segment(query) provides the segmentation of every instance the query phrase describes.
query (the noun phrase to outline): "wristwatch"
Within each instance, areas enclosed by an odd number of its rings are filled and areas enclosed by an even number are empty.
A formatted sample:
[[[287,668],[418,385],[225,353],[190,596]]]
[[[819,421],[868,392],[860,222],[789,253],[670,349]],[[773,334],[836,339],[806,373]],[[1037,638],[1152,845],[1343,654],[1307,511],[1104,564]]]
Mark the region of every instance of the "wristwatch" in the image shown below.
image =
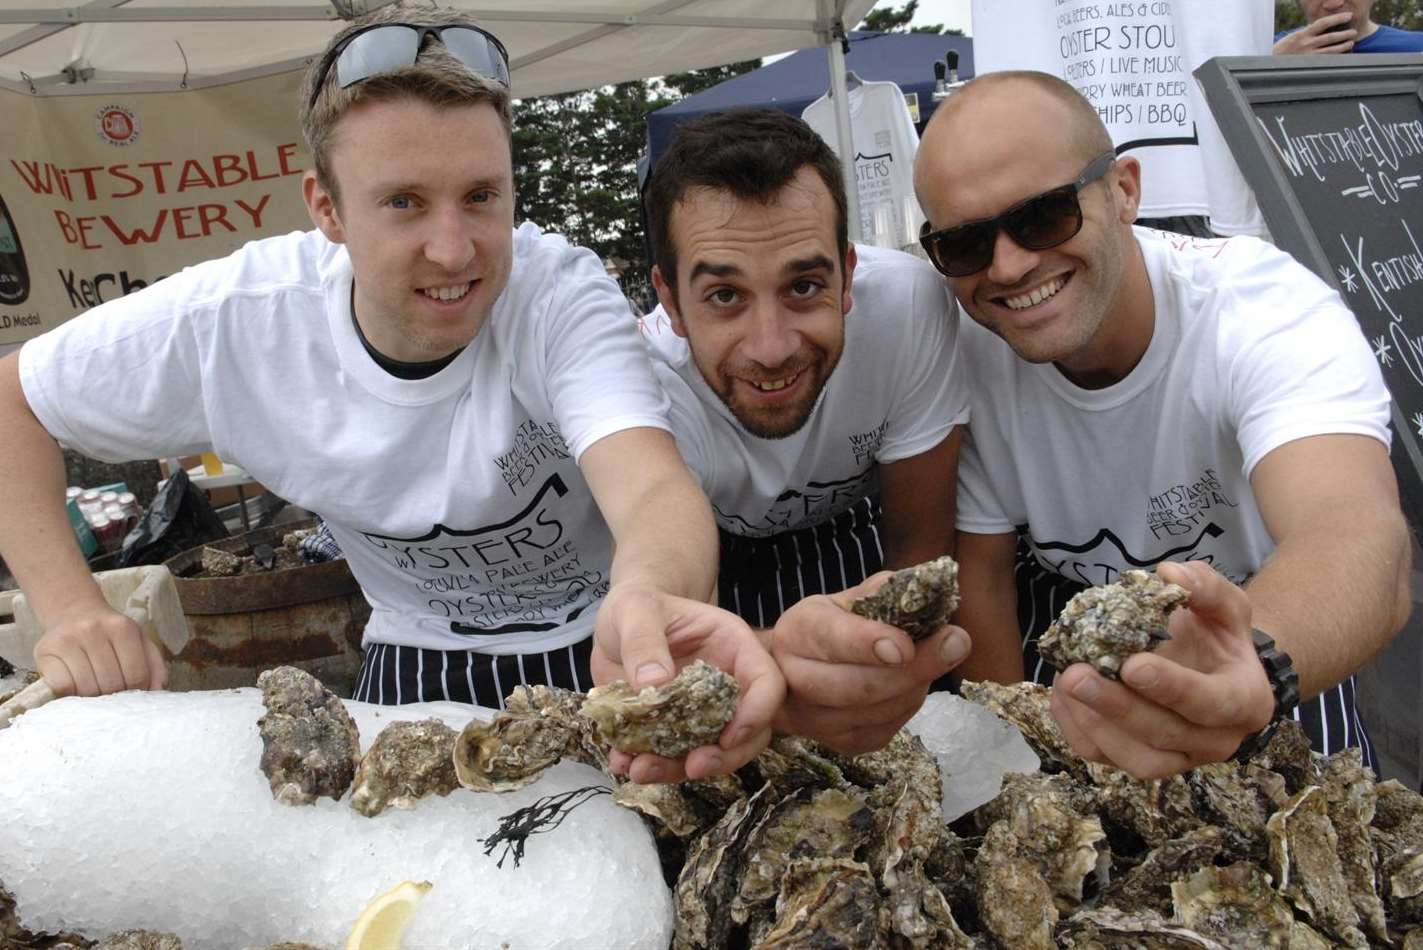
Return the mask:
[[[1256,653],[1265,671],[1275,699],[1275,706],[1269,723],[1262,729],[1245,737],[1232,758],[1242,763],[1267,743],[1276,726],[1300,701],[1299,678],[1288,653],[1278,648],[1273,638],[1257,628],[1252,628],[1251,635]]]

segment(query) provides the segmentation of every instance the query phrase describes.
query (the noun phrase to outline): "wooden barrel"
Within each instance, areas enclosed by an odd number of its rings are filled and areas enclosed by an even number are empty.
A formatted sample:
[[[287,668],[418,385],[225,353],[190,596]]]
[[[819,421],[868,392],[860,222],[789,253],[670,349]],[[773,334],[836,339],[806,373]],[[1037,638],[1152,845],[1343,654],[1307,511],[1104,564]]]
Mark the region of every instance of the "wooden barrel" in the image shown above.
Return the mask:
[[[176,656],[164,650],[169,665],[169,690],[216,689],[255,685],[257,676],[265,669],[288,664],[309,671],[339,696],[350,697],[361,662],[360,638],[371,610],[344,559],[231,577],[195,577],[201,570],[202,546],[185,551],[164,562],[173,575],[192,638]],[[253,547],[264,543],[278,548],[285,533],[316,524],[307,521],[258,529],[205,545],[239,556],[250,554]]]

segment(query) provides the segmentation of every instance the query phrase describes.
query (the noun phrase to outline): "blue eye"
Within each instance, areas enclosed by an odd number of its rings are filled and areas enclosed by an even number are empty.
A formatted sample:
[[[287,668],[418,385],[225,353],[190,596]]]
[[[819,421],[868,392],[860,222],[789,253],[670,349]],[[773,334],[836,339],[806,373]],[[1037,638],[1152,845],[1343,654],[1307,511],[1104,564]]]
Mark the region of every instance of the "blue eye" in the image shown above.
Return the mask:
[[[408,196],[394,196],[389,202],[390,207],[396,210],[406,210],[413,206],[412,199]]]

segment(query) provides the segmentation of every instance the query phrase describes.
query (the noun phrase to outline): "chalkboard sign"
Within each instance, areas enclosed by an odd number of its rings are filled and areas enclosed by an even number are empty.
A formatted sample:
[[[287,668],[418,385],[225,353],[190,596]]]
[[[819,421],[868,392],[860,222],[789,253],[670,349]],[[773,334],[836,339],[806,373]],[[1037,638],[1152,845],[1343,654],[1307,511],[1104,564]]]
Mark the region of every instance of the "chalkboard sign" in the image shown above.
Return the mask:
[[[1336,287],[1355,314],[1372,347],[1393,397],[1393,459],[1409,520],[1423,542],[1423,326],[1423,55],[1341,55],[1217,58],[1204,63],[1194,73],[1239,166],[1253,190],[1275,243]]]

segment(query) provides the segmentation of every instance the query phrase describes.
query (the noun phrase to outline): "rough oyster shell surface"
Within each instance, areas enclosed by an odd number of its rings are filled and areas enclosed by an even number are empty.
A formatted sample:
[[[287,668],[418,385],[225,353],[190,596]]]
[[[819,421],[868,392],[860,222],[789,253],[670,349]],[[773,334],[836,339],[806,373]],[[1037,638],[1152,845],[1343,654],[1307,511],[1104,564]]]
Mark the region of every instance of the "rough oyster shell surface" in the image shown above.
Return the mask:
[[[505,710],[486,723],[474,719],[462,729],[454,744],[453,759],[456,775],[460,784],[476,791],[510,791],[531,784],[547,769],[558,762],[578,738],[575,724],[534,712],[512,712]]]
[[[897,571],[876,591],[853,602],[850,609],[860,616],[899,628],[916,641],[928,638],[948,623],[959,603],[959,594],[957,581],[958,565],[951,557],[944,556],[939,558]]]
[[[1117,678],[1123,661],[1132,654],[1152,649],[1166,637],[1167,619],[1171,611],[1189,601],[1189,594],[1183,587],[1160,580],[1153,572],[1125,571],[1117,582],[1087,589],[1074,596],[1039,641],[1039,654],[1060,671],[1077,662],[1090,664],[1105,676]]]
[[[258,679],[266,712],[257,722],[264,746],[259,765],[269,781],[275,800],[287,804],[310,804],[323,795],[339,800],[352,783],[360,755],[359,737],[356,725],[340,700],[311,674],[293,667],[280,667],[262,672]]]
[[[631,753],[651,752],[664,757],[679,757],[697,747],[716,744],[722,730],[733,717],[740,687],[735,678],[699,659],[684,667],[674,679],[660,686],[635,690],[622,680],[591,689],[581,707],[581,715],[595,722],[599,738],[612,748]]]
[[[453,751],[458,733],[440,720],[432,718],[416,721],[400,721],[391,723],[382,730],[362,759],[356,771],[351,800],[352,808],[371,818],[389,807],[409,809],[421,798],[430,795],[446,796],[459,786],[453,760]]]

